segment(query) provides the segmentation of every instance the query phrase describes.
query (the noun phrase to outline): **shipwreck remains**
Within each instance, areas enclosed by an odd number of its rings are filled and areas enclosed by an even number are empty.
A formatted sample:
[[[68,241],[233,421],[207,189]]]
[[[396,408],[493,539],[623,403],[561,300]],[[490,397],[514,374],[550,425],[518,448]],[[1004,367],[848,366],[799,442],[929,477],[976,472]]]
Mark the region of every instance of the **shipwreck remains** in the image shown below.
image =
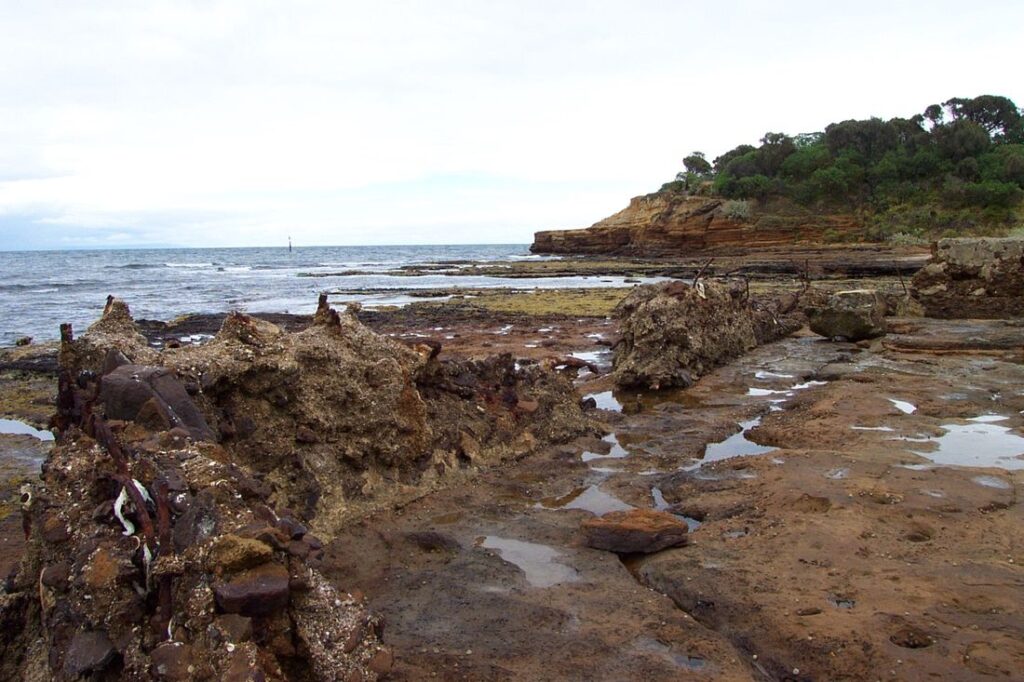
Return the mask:
[[[318,571],[323,545],[345,519],[369,508],[411,497],[461,471],[519,456],[542,444],[567,440],[591,430],[569,379],[541,366],[520,367],[507,355],[476,361],[440,360],[437,344],[410,347],[367,329],[350,312],[335,312],[323,295],[312,325],[296,334],[241,314],[229,315],[217,336],[205,345],[157,350],[146,344],[123,301],[109,297],[102,317],[77,340],[69,325],[62,328],[57,416],[58,443],[45,464],[41,482],[26,491],[27,555],[0,597],[2,679],[374,680],[391,670],[392,654],[381,642],[382,622],[367,610],[361,597],[342,592]]]

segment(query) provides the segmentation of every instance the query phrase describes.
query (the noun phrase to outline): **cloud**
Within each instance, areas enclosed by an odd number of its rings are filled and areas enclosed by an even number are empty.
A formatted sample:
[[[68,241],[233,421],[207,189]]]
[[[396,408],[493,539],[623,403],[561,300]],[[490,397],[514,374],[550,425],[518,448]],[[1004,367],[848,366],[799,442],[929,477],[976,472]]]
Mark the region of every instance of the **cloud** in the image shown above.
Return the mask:
[[[5,3],[0,12],[5,31],[0,57],[0,215],[43,216],[50,229],[22,235],[19,242],[40,246],[106,229],[134,244],[242,245],[277,243],[289,232],[310,243],[526,242],[536,228],[586,226],[675,175],[683,155],[698,148],[714,156],[739,143],[754,142],[768,129],[802,133],[850,117],[909,115],[940,99],[989,92],[1022,99],[1016,72],[1017,27],[1024,22],[1024,6],[981,1],[967,5],[939,0],[924,5],[871,2],[833,8],[816,3],[541,2],[149,2]]]

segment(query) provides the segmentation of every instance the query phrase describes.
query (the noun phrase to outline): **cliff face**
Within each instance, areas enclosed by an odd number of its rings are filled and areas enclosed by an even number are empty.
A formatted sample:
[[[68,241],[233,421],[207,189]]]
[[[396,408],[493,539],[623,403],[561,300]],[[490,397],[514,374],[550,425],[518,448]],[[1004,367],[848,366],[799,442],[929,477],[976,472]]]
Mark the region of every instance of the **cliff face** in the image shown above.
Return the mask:
[[[729,202],[717,198],[697,197],[668,193],[657,193],[633,198],[627,208],[585,229],[536,232],[531,251],[535,253],[561,254],[672,255],[782,246],[803,243],[820,243],[826,231],[839,236],[859,231],[860,225],[852,215],[824,215],[793,211],[763,212],[753,209],[754,202]]]

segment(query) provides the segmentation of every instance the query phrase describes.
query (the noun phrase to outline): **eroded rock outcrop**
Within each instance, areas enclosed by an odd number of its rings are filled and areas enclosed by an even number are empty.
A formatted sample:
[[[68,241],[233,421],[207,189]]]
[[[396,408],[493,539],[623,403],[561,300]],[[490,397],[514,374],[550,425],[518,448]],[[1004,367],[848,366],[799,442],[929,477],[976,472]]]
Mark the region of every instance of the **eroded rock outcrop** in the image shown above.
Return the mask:
[[[536,233],[531,250],[536,253],[568,254],[673,255],[724,249],[750,249],[806,243],[820,243],[826,230],[834,236],[856,233],[861,227],[853,216],[844,214],[813,214],[795,207],[759,213],[753,202],[729,202],[719,198],[692,196],[683,193],[659,192],[633,198],[627,208],[585,229],[541,231]]]
[[[827,303],[820,307],[811,307],[806,310],[809,326],[812,331],[827,338],[854,341],[876,338],[886,333],[885,315],[887,308],[886,302],[876,290],[870,289],[837,292],[829,297]]]
[[[967,238],[943,239],[933,244],[931,261],[916,273],[912,281],[912,295],[923,305],[927,316],[942,318],[969,318],[988,319],[1024,316],[1024,237],[1010,238]]]
[[[690,386],[696,379],[718,366],[745,353],[758,345],[779,339],[799,329],[803,319],[790,313],[781,313],[775,302],[757,302],[750,300],[743,282],[724,284],[700,281],[694,287],[680,280],[663,284],[638,287],[618,305],[616,315],[621,318],[622,339],[615,349],[614,364],[615,381],[619,386],[655,389]],[[789,304],[782,309],[792,309]]]

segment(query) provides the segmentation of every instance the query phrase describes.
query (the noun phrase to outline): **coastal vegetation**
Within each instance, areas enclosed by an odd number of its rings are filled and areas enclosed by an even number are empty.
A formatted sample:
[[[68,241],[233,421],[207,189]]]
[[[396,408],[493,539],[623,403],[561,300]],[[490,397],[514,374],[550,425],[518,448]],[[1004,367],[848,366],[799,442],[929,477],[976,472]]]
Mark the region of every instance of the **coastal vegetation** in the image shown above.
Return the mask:
[[[933,237],[966,234],[1001,235],[1021,230],[1019,213],[1024,197],[1024,114],[1012,100],[1002,96],[984,95],[972,98],[953,98],[908,118],[848,120],[830,124],[823,131],[792,135],[768,131],[757,146],[741,144],[709,162],[702,152],[694,152],[682,159],[685,170],[661,187],[660,194],[685,192],[717,196],[727,200],[728,215],[738,220],[748,217],[753,206],[763,214],[811,211],[856,214],[865,228],[864,238],[911,242]]]

